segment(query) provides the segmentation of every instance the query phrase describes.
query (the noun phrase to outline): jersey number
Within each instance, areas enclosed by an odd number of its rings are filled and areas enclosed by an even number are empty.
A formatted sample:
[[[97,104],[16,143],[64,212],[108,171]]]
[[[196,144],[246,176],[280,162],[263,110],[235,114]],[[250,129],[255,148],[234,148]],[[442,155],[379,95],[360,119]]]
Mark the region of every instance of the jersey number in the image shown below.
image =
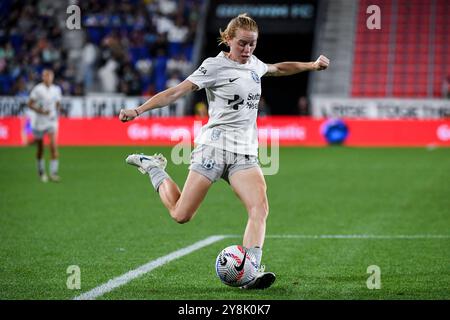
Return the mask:
[[[244,101],[245,100],[241,99],[239,95],[234,95],[234,98],[232,100],[228,100],[228,103],[231,107],[232,105],[233,110],[238,110],[240,105],[242,105]]]

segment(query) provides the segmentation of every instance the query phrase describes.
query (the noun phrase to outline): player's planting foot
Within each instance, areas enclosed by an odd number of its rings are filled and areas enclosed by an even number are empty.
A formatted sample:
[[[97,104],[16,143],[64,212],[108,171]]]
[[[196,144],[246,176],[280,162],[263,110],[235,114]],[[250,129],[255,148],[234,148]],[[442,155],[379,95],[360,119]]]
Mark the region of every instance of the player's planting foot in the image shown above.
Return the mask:
[[[156,154],[152,156],[145,155],[141,154],[130,154],[126,159],[126,163],[138,167],[138,169],[142,174],[146,174],[151,168],[156,167],[157,167],[164,170],[167,164],[167,161],[165,157],[161,154]]]
[[[252,281],[246,285],[241,287],[243,289],[264,289],[268,288],[274,283],[276,279],[276,275],[274,273],[270,272],[264,272],[265,267],[262,265],[259,270],[258,273]]]

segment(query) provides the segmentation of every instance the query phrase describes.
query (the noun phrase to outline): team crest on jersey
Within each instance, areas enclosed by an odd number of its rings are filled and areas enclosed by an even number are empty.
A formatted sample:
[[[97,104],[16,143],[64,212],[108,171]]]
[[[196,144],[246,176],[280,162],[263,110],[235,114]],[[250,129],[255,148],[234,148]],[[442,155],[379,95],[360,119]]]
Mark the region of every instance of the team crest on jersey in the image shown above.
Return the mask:
[[[260,79],[256,72],[252,71],[251,70],[251,74],[253,79],[256,83],[260,83]]]

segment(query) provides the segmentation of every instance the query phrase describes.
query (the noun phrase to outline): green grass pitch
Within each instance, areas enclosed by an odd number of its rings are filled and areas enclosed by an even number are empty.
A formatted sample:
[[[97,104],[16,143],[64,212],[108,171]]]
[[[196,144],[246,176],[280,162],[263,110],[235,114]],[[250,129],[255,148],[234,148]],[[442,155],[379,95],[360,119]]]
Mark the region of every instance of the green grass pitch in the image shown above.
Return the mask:
[[[59,184],[39,182],[35,169],[34,146],[22,148],[0,148],[0,299],[71,299],[140,266],[213,235],[233,234],[239,237],[221,240],[164,265],[97,298],[100,299],[369,299],[450,299],[450,148],[357,148],[339,147],[317,148],[281,148],[278,175],[266,176],[270,207],[263,261],[279,277],[272,288],[262,291],[245,291],[224,286],[215,275],[214,264],[217,253],[228,245],[241,242],[247,215],[242,205],[224,181],[214,184],[194,219],[185,225],[179,225],[172,221],[146,177],[124,162],[126,155],[135,152],[153,153],[159,151],[170,157],[171,148],[135,147],[60,147],[60,173],[63,180]],[[299,238],[298,235],[444,235],[440,238]],[[67,267],[78,265],[81,272],[81,290],[67,289]],[[368,277],[367,266],[378,265],[381,271],[381,289],[369,290],[366,285]],[[175,165],[169,162],[167,171],[181,187],[187,175],[187,165]],[[286,234],[294,237],[276,238]]]

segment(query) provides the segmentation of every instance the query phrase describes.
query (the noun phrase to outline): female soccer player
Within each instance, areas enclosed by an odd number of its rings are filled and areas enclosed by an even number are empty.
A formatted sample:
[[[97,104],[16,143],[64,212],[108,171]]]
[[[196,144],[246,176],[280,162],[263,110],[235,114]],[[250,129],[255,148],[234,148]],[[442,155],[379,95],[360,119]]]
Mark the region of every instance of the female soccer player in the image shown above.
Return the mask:
[[[256,120],[258,103],[261,96],[261,88],[260,77],[265,76],[285,76],[307,71],[325,70],[329,64],[329,59],[321,55],[315,62],[284,62],[273,64],[265,64],[253,55],[258,40],[258,28],[256,22],[246,14],[241,14],[230,21],[225,31],[220,31],[221,42],[230,48],[229,52],[220,52],[217,56],[204,60],[201,66],[185,80],[176,86],[160,92],[135,109],[121,109],[119,119],[124,122],[130,121],[149,110],[169,105],[189,92],[205,88],[209,106],[209,120],[195,140],[196,148],[192,151],[190,170],[182,192],[165,171],[167,161],[161,154],[150,156],[135,154],[127,156],[126,162],[137,167],[144,174],[148,174],[153,185],[173,219],[179,223],[186,223],[194,216],[212,183],[221,178],[226,180],[247,209],[248,220],[243,239],[243,245],[261,268],[254,280],[244,287],[248,289],[266,289],[275,281],[275,273],[265,272],[261,266],[262,249],[265,237],[266,221],[269,211],[265,180],[258,162],[258,146]]]
[[[50,141],[51,160],[50,163],[50,181],[59,182],[58,169],[59,164],[57,143],[56,138],[58,126],[58,112],[61,107],[61,99],[62,95],[60,87],[53,84],[54,78],[54,72],[50,69],[44,69],[42,73],[42,82],[36,85],[31,91],[28,105],[35,113],[32,123],[33,134],[37,145],[37,151],[36,155],[37,161],[38,173],[42,182],[48,182],[48,177],[45,170],[44,149],[44,135],[48,134]]]

